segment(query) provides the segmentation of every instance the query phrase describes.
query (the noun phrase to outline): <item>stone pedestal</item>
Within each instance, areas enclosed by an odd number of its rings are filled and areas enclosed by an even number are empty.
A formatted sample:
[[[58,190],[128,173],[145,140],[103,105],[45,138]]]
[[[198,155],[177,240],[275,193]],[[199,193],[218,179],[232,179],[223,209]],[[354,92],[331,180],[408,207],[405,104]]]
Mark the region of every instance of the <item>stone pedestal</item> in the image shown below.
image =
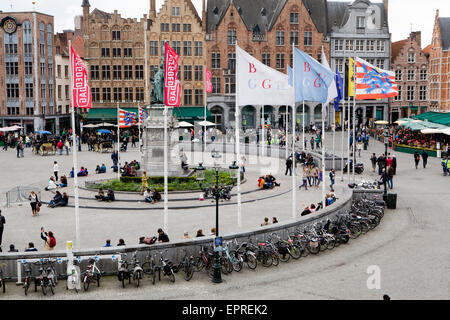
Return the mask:
[[[164,111],[165,107],[162,105],[153,105],[147,108],[149,116],[144,122],[143,129],[144,129],[143,140],[143,153],[141,161],[143,170],[147,171],[147,176],[164,176]],[[178,124],[178,120],[172,116],[172,107],[167,107],[167,119],[168,136],[169,140],[168,145],[168,176],[182,176],[181,162],[179,149]]]

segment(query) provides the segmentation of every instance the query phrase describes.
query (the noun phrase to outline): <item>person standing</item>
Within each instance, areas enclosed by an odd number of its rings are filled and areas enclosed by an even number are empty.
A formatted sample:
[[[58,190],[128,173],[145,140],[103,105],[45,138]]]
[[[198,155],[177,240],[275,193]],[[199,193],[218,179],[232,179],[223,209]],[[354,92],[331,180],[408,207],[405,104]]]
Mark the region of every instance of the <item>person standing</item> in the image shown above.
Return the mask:
[[[314,151],[314,137],[311,137],[310,143],[312,151],[313,149]]]
[[[144,191],[148,189],[148,181],[147,172],[145,171],[143,171],[143,174],[141,180],[142,185],[141,188],[140,194],[143,195]]]
[[[39,200],[35,192],[33,191],[32,190],[29,196],[30,204],[32,211],[32,216],[36,216],[38,211],[37,212],[37,207],[39,204]]]
[[[17,153],[17,158],[21,157],[20,156],[20,142],[18,142],[16,147]]]
[[[286,161],[286,168],[285,175],[287,175],[288,171],[290,172],[290,176],[292,176],[292,165],[293,163],[291,155]]]
[[[361,157],[361,152],[363,147],[363,143],[360,141],[358,141],[356,147],[357,145],[358,157]]]
[[[53,170],[56,182],[57,180],[58,182],[58,174],[59,168],[58,170],[58,165],[57,161],[54,161]]]
[[[420,163],[420,155],[417,150],[414,154],[415,168],[418,169],[419,161]]]
[[[65,142],[65,147],[67,157],[69,155],[70,143],[68,139],[66,139]]]
[[[395,155],[394,156],[393,154],[392,159],[393,175],[396,175],[397,163],[397,161]]]
[[[427,165],[428,155],[428,154],[424,149],[421,155],[423,160],[423,168],[425,169]]]
[[[375,172],[376,168],[377,161],[377,157],[376,157],[375,153],[373,153],[371,158],[370,158],[372,165],[373,172]]]
[[[4,226],[6,223],[5,217],[1,214],[1,209],[0,211],[0,252],[2,252],[2,237],[4,229]]]

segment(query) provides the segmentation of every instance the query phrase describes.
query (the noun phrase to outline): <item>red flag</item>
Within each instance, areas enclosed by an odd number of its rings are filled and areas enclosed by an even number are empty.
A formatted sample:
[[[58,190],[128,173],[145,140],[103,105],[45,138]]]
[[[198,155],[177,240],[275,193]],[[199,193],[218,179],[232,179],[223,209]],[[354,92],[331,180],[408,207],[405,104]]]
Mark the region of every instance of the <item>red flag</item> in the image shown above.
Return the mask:
[[[177,53],[165,42],[165,79],[164,77],[165,95],[164,99],[166,107],[167,106],[179,107],[181,99],[181,87],[179,79],[177,78],[178,68],[178,63],[179,57]]]
[[[86,67],[77,53],[73,47],[71,47],[71,57],[72,77],[73,103],[73,107],[84,108],[92,108],[92,99],[91,90],[88,83],[88,75]]]
[[[211,80],[211,72],[206,67],[205,70],[205,88],[207,93],[211,93],[213,89],[212,83]]]

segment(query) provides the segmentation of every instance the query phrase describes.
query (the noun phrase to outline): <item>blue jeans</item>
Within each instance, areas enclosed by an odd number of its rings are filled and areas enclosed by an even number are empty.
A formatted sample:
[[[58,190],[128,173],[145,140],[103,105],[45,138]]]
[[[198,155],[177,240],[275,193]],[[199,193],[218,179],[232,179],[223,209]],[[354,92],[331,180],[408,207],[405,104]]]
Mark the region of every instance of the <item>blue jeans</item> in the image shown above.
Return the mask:
[[[387,186],[391,189],[393,189],[393,178],[391,177],[387,177],[386,183],[387,181]]]

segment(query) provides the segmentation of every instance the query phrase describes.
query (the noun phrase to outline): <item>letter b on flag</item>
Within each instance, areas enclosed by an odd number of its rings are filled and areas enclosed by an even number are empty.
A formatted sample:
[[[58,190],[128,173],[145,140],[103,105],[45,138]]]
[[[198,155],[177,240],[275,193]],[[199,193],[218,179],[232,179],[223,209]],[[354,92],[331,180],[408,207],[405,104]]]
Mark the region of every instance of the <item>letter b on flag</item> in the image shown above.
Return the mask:
[[[254,64],[253,63],[249,63],[249,73],[256,73],[256,69]]]

